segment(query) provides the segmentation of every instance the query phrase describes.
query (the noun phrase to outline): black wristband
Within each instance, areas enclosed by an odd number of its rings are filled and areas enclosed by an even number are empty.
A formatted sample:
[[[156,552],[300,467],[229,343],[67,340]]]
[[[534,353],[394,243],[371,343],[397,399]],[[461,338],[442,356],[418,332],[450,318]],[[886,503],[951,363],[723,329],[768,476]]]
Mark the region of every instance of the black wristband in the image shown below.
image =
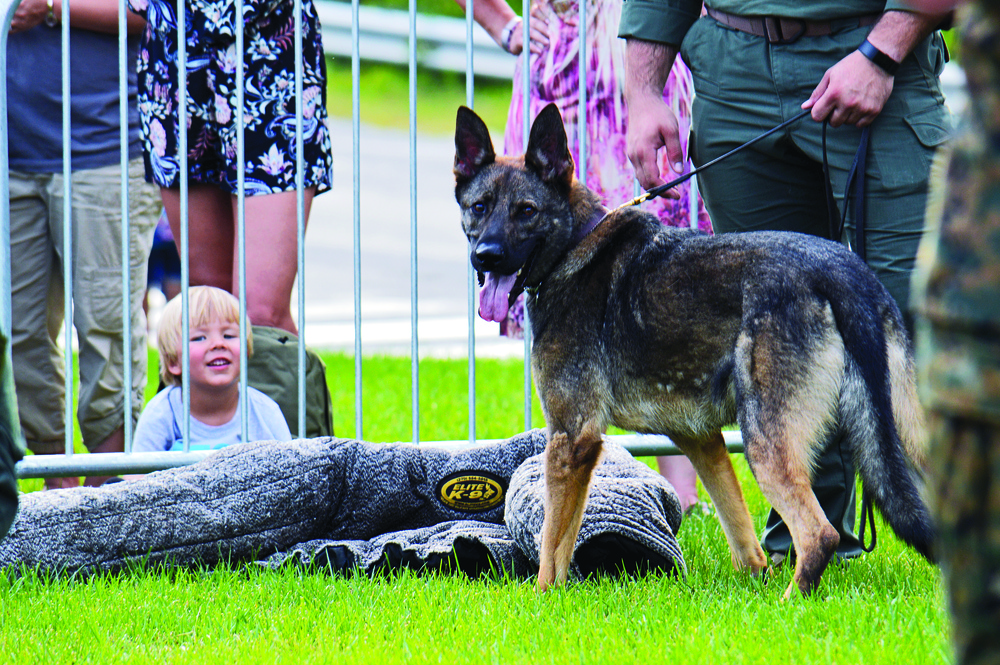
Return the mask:
[[[861,53],[890,76],[894,76],[900,67],[900,63],[897,62],[885,53],[878,49],[866,39],[865,39],[858,48]]]

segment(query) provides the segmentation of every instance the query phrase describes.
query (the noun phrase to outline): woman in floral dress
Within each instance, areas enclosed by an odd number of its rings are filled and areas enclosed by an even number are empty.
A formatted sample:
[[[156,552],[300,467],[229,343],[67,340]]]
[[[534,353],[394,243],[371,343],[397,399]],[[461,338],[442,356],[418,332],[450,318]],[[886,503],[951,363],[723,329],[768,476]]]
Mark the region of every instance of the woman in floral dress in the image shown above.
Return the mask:
[[[191,285],[214,285],[236,294],[238,290],[236,240],[237,182],[236,67],[244,65],[245,224],[246,292],[248,315],[252,323],[296,332],[290,309],[290,297],[297,269],[297,225],[295,183],[295,108],[301,103],[303,113],[305,210],[307,218],[313,195],[329,189],[332,183],[332,152],[325,120],[326,73],[318,19],[312,0],[302,0],[304,86],[302,100],[296,100],[294,81],[295,56],[294,7],[292,0],[247,0],[244,4],[244,54],[235,52],[235,12],[232,0],[190,0],[186,6],[187,110],[187,150],[189,181],[189,248]],[[180,179],[178,111],[179,89],[176,3],[171,0],[129,0],[130,8],[148,19],[139,54],[139,109],[142,123],[147,180],[158,184],[174,237],[180,239]]]

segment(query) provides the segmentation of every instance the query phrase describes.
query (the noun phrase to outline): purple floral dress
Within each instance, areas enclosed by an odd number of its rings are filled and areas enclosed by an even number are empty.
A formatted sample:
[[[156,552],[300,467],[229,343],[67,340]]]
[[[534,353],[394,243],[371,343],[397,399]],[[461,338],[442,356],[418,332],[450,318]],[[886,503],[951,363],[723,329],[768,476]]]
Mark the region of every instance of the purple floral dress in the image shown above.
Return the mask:
[[[244,91],[245,190],[247,195],[268,194],[295,189],[294,4],[289,0],[246,0],[244,4]],[[237,102],[236,69],[241,59],[235,48],[235,13],[233,0],[189,0],[186,6],[187,68],[188,167],[192,182],[216,185],[231,193],[237,193],[237,132],[233,111]],[[148,19],[138,55],[139,103],[147,180],[165,188],[179,185],[178,134],[177,18],[174,0],[129,0],[130,8]],[[332,184],[332,152],[326,123],[326,72],[318,19],[312,0],[303,0],[303,117],[305,185],[324,192]]]
[[[587,153],[586,184],[599,194],[607,207],[615,207],[635,197],[634,172],[626,154],[626,132],[627,114],[622,87],[624,76],[624,41],[617,37],[622,0],[590,0],[588,4],[586,88]],[[551,12],[548,22],[549,46],[541,53],[531,55],[530,116],[532,120],[548,103],[555,103],[561,113],[579,175],[580,164],[578,139],[579,95],[579,7],[576,0],[538,0],[547,4]],[[679,119],[682,148],[686,156],[694,90],[691,72],[678,56],[666,84],[664,98]],[[512,100],[506,126],[504,152],[510,155],[522,154],[524,147],[523,106],[523,57],[518,57],[515,71]],[[665,225],[680,227],[691,227],[689,181],[679,187],[682,197],[678,200],[658,198],[643,204],[643,208],[657,214]],[[523,293],[510,309],[506,321],[501,322],[501,335],[523,337]],[[711,223],[703,203],[698,197],[697,228],[710,233]],[[661,150],[660,169],[666,181],[672,177]],[[691,168],[689,161],[684,172]]]

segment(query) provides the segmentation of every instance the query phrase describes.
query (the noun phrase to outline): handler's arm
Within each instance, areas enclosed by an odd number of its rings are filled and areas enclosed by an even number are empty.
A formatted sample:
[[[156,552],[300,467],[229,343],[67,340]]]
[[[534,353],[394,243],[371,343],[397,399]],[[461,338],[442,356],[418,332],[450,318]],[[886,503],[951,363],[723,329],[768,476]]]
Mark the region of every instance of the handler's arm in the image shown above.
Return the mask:
[[[657,153],[660,148],[666,148],[669,162],[678,173],[681,169],[682,155],[677,118],[668,105],[663,102],[663,92],[678,49],[672,45],[629,38],[626,43],[624,93],[629,116],[627,131],[627,154],[635,170],[637,179],[644,188],[649,189],[662,183],[657,162]],[[677,199],[678,194],[671,191],[667,195]]]
[[[831,126],[836,127],[846,123],[863,127],[871,124],[881,111],[893,88],[893,77],[859,51],[855,50],[828,70],[807,101],[802,104],[802,109],[812,109],[811,117],[818,122],[828,117]],[[868,42],[899,64],[939,25],[944,15],[893,10],[885,12],[868,35]]]
[[[702,0],[623,0],[619,36],[626,39],[625,74],[623,89],[629,117],[627,129],[627,153],[641,185],[647,189],[664,183],[657,164],[657,151],[665,148],[671,168],[680,173],[683,159],[676,116],[663,100],[663,92],[671,69],[685,35],[702,13]],[[671,191],[665,195],[672,198],[680,197],[678,193]]]

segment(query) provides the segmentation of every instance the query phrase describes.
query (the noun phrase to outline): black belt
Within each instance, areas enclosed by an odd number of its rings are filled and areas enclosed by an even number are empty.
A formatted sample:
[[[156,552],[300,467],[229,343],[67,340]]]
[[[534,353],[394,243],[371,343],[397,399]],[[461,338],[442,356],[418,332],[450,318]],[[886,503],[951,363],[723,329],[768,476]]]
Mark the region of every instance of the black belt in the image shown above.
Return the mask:
[[[769,16],[765,17],[751,17],[729,14],[706,6],[706,13],[720,23],[730,28],[764,38],[771,44],[790,44],[805,36],[809,37],[829,35],[835,30],[854,27],[863,27],[873,25],[882,14],[878,13],[820,21],[786,17]]]

